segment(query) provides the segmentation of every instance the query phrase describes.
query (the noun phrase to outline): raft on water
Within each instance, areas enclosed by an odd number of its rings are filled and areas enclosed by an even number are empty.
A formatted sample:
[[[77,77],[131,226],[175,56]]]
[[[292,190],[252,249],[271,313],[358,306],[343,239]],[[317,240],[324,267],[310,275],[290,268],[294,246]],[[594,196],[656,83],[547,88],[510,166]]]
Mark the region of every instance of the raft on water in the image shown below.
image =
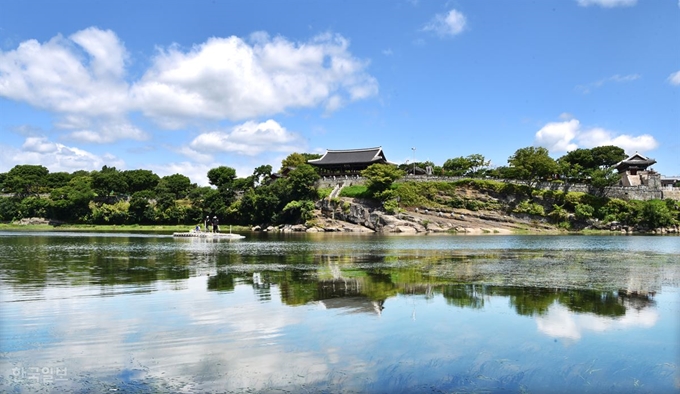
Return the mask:
[[[214,239],[242,239],[246,237],[240,234],[226,233],[221,233],[199,232],[195,232],[191,232],[179,233],[173,233],[173,237],[201,238]]]

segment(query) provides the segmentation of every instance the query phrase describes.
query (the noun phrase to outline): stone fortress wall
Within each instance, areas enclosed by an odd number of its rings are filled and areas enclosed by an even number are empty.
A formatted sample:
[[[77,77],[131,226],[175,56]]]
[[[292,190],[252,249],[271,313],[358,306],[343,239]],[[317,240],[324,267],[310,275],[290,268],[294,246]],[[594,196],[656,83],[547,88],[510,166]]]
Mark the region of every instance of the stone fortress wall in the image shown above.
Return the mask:
[[[606,187],[602,189],[596,188],[586,184],[574,184],[551,182],[542,182],[534,186],[538,189],[571,192],[581,192],[611,198],[616,198],[624,200],[638,200],[645,201],[655,199],[669,199],[680,201],[680,188],[666,187],[661,187],[659,183],[652,181],[650,186],[642,184],[635,186],[616,186]],[[365,183],[365,179],[361,177],[350,177],[338,176],[322,178],[317,185],[320,187],[333,188],[339,185],[345,186],[362,185]],[[408,175],[395,182],[451,182],[468,178],[462,177],[449,177],[418,175]],[[515,180],[509,180],[493,179],[502,182],[522,184],[522,182]]]

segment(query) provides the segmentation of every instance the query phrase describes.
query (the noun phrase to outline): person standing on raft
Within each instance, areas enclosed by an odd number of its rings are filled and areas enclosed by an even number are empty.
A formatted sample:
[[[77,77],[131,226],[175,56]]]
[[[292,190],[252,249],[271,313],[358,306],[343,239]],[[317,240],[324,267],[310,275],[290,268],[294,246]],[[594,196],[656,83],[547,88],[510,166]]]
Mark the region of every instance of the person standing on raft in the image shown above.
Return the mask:
[[[215,215],[212,220],[213,232],[214,233],[219,233],[219,221],[217,217]]]

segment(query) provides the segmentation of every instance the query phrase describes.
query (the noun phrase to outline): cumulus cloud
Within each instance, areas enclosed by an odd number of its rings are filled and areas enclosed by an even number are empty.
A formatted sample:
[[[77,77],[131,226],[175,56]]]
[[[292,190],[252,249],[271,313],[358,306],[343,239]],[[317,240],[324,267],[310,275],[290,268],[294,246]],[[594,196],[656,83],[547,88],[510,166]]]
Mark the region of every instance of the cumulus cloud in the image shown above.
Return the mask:
[[[570,119],[564,119],[560,122],[552,122],[547,124],[535,133],[534,145],[541,146],[546,148],[552,152],[565,152],[580,148],[592,148],[597,146],[614,145],[622,148],[628,153],[632,153],[636,151],[643,152],[652,150],[658,147],[658,143],[653,136],[646,134],[635,136],[624,134],[620,134],[613,131],[595,127],[591,128],[583,127],[577,119],[572,118]]]
[[[131,89],[131,94],[137,105],[146,115],[167,126],[194,117],[209,119],[241,120],[283,112],[290,108],[313,107],[327,103],[331,97],[340,96],[347,101],[361,100],[378,93],[377,80],[365,72],[368,63],[355,58],[348,52],[349,42],[340,35],[326,34],[315,37],[308,43],[293,43],[281,37],[271,38],[263,32],[251,36],[251,44],[237,37],[214,38],[185,52],[174,46],[164,50],[157,55],[151,68]]]
[[[668,78],[668,82],[672,85],[676,86],[680,86],[680,69],[679,71],[672,73]]]
[[[67,38],[59,35],[42,44],[35,40],[24,41],[16,50],[0,53],[0,97],[25,102],[35,107],[55,113],[58,118],[55,123],[56,127],[75,133],[73,137],[84,136],[91,142],[108,142],[125,138],[144,139],[144,133],[126,124],[125,115],[131,108],[128,96],[128,85],[124,80],[126,63],[128,56],[123,44],[113,31],[89,28],[75,33]],[[89,128],[97,124],[98,128]]]
[[[576,149],[578,146],[573,141],[580,129],[580,122],[575,119],[558,122],[548,123],[536,133],[535,142],[537,145],[546,147],[550,151],[570,151]]]
[[[78,170],[98,170],[104,165],[120,167],[124,167],[124,162],[118,158],[109,154],[99,155],[75,147],[71,147],[51,141],[47,137],[41,136],[29,136],[25,140],[20,149],[0,145],[0,148],[3,153],[0,157],[0,172],[7,171],[18,163],[37,165],[43,165],[52,172],[61,172],[59,171],[72,172]]]
[[[637,0],[577,0],[579,6],[586,7],[593,5],[594,6],[599,6],[603,8],[607,8],[624,7],[634,6],[637,2]]]
[[[445,14],[437,14],[423,27],[422,31],[430,31],[435,33],[441,37],[452,37],[462,32],[466,27],[467,21],[465,16],[457,10],[453,9]]]
[[[36,107],[64,114],[78,114],[86,116],[102,116],[119,115],[127,111],[127,86],[121,79],[126,52],[114,33],[110,30],[104,31],[93,28],[78,32],[67,39],[59,35],[42,44],[32,39],[21,43],[16,50],[0,53],[0,96],[13,100],[26,102]],[[79,52],[77,46],[82,49],[86,56]]]
[[[599,88],[606,84],[611,83],[622,83],[634,81],[640,78],[640,74],[635,74],[621,75],[617,74],[610,77],[601,79],[597,81],[588,84],[582,85],[577,85],[575,88],[585,94],[590,93],[594,89]]]
[[[298,150],[302,145],[300,137],[296,134],[288,131],[274,120],[268,120],[261,123],[249,121],[234,127],[227,131],[216,131],[200,134],[189,145],[191,149],[203,153],[229,152],[247,156],[255,156],[265,151],[280,152],[292,152]]]
[[[223,120],[240,121],[280,113],[296,108],[322,108],[327,112],[334,111],[350,102],[366,99],[379,93],[377,80],[367,73],[368,61],[358,59],[350,53],[348,40],[338,34],[324,33],[304,42],[293,42],[281,37],[272,37],[262,32],[254,34],[247,40],[237,37],[214,37],[189,49],[183,49],[176,45],[160,49],[141,78],[128,82],[126,70],[129,55],[123,43],[113,31],[90,27],[66,37],[59,35],[44,43],[33,40],[24,41],[14,50],[0,53],[0,97],[27,103],[56,115],[55,126],[60,131],[66,131],[69,138],[92,143],[106,143],[122,139],[144,140],[148,135],[127,120],[131,112],[140,112],[165,128],[178,128],[190,122],[204,120],[218,121]]]

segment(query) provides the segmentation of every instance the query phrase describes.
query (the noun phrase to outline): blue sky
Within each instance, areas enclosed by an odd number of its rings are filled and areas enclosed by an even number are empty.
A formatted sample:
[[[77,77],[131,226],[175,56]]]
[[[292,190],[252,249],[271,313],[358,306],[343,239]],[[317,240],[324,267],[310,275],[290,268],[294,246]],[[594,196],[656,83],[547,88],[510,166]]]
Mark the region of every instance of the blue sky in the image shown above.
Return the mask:
[[[255,167],[268,163],[278,170],[282,159],[292,152],[322,153],[327,149],[349,149],[382,146],[389,161],[429,160],[440,166],[449,158],[480,153],[497,165],[504,165],[516,149],[528,146],[545,146],[556,159],[570,150],[611,144],[657,159],[655,169],[665,175],[680,175],[680,4],[677,0],[443,1],[196,1],[3,1],[0,22],[0,173],[18,164],[44,164],[51,172],[100,169],[104,165],[125,169],[150,169],[162,176],[181,172],[205,186],[207,170],[224,164],[236,169],[239,176],[249,176]]]

